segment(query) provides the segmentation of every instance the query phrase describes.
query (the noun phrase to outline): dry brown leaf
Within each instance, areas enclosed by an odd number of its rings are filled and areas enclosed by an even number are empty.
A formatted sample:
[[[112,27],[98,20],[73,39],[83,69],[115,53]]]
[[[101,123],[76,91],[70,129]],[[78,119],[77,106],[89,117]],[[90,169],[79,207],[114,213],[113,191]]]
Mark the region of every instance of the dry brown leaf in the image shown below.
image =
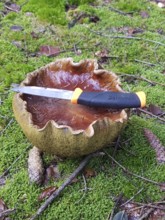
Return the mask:
[[[107,49],[102,49],[101,51],[97,51],[95,54],[96,56],[100,58],[107,57],[109,56],[109,53]]]
[[[10,10],[15,12],[19,12],[21,8],[20,6],[14,3],[8,6],[5,7]]]
[[[76,177],[71,181],[71,184],[76,183],[80,180]]]
[[[43,190],[41,194],[39,195],[38,200],[39,201],[41,201],[49,197],[51,197],[49,196],[53,194],[52,193],[56,191],[58,188],[56,186],[53,186],[49,187]]]
[[[40,47],[40,51],[39,54],[48,56],[49,57],[57,56],[60,52],[61,52],[59,47],[55,47],[47,45],[44,45]]]
[[[165,148],[161,143],[157,136],[154,134],[148,129],[144,129],[144,134],[150,144],[155,151],[156,153],[156,158],[158,162],[158,163],[162,164],[165,163]]]
[[[150,104],[148,110],[153,114],[157,116],[161,115],[165,113],[160,107],[153,104]]]
[[[19,32],[23,30],[23,27],[22,27],[18,25],[14,25],[10,27],[10,30],[17,32]]]
[[[153,214],[152,212],[148,219],[149,220],[165,220],[165,214],[164,210],[159,209],[155,209],[157,210],[153,211]],[[165,208],[161,205],[160,204],[160,208],[163,207],[161,208]]]
[[[142,18],[148,18],[149,16],[148,12],[144,11],[140,11],[142,12],[140,14]]]
[[[61,176],[58,168],[57,165],[51,165],[46,169],[45,178],[45,184],[46,184],[51,180],[56,180],[60,178],[60,176]]]
[[[95,170],[91,168],[86,168],[83,173],[86,178],[95,177],[97,174]]]

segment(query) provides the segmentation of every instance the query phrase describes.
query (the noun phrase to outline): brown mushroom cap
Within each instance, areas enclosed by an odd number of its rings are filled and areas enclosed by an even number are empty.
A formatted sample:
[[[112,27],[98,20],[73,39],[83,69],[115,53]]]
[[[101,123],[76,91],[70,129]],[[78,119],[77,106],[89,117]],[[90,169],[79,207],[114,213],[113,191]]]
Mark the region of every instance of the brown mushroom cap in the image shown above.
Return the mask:
[[[65,100],[27,95],[18,93],[14,95],[13,102],[13,108],[16,119],[22,128],[25,134],[32,144],[44,151],[55,154],[62,157],[75,157],[91,153],[99,149],[112,142],[119,134],[121,130],[125,125],[127,121],[127,114],[125,110],[120,110],[97,108],[73,104],[69,101]],[[75,64],[71,58],[68,58],[55,61],[27,75],[26,79],[20,84],[23,85],[40,86],[60,89],[73,90],[78,87],[86,91],[123,91],[120,87],[118,78],[115,74],[99,68],[95,60],[85,60]]]

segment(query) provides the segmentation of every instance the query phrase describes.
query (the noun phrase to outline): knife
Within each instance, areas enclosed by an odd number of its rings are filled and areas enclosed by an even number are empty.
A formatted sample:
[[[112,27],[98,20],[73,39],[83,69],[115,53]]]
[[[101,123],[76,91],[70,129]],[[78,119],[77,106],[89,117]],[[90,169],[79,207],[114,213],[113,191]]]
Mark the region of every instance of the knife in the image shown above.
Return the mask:
[[[65,90],[61,89],[49,88],[33,86],[19,86],[18,84],[14,84],[12,89],[13,91],[25,94],[27,94],[52,98],[69,100],[74,104],[80,104],[89,106],[94,107],[100,107],[117,109],[132,108],[144,107],[146,104],[146,96],[144,92],[142,91],[134,93],[113,92],[109,91],[98,91],[100,92],[92,91],[93,92],[85,91],[81,90],[83,89],[77,88],[73,91]]]

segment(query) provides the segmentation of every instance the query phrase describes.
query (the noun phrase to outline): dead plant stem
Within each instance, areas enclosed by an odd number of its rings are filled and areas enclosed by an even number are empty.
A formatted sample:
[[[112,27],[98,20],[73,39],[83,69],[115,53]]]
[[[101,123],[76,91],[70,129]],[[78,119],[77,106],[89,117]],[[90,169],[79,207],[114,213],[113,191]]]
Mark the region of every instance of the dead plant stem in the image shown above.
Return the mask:
[[[139,191],[128,200],[124,203],[120,205],[120,207],[124,206],[134,199],[135,197],[136,196],[142,192],[144,188],[139,189],[141,190],[137,190]]]
[[[135,78],[136,79],[145,81],[151,84],[152,85],[156,85],[157,84],[161,86],[165,87],[165,84],[163,84],[158,82],[152,81],[142,76],[132,75],[131,74],[121,73],[117,72],[117,75],[118,73],[121,77],[124,76],[122,77],[127,76],[131,78]]]
[[[136,174],[132,172],[127,169],[117,161],[109,154],[104,150],[104,153],[112,160],[126,173],[130,175],[135,176],[135,177],[140,179],[146,182],[152,183],[152,184],[160,186],[164,184],[162,183],[160,183],[155,181],[142,176]]]
[[[16,211],[15,209],[8,209],[1,212],[0,212],[0,218],[4,219],[3,217],[7,217],[8,215],[12,214]],[[6,218],[5,219],[6,219]]]
[[[151,208],[147,210],[139,219],[140,220],[146,219],[148,216],[149,218],[149,216],[155,209],[156,208]]]
[[[137,109],[143,113],[147,114],[151,116],[164,122],[165,122],[165,119],[162,118],[153,114],[150,112],[141,108],[139,108]]]
[[[165,45],[164,43],[153,40],[148,39],[139,37],[129,36],[125,36],[121,35],[121,36],[110,35],[104,34],[101,32],[95,31],[90,29],[90,32],[92,32],[100,36],[106,37],[114,39],[122,39],[135,40],[139,40],[148,42],[156,44],[163,46],[165,46]]]

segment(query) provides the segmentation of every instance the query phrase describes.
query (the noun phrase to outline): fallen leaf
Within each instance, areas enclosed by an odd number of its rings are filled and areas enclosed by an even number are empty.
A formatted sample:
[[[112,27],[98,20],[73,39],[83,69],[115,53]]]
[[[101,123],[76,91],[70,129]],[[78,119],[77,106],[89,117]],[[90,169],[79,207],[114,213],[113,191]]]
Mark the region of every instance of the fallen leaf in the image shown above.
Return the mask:
[[[76,183],[80,180],[76,177],[71,181],[71,184]]]
[[[52,180],[56,180],[60,178],[60,176],[61,176],[57,165],[50,165],[46,170],[45,179],[45,181],[44,181],[46,185],[52,178]]]
[[[38,39],[39,37],[39,35],[33,31],[32,30],[31,35],[33,39]]]
[[[19,12],[21,8],[20,6],[14,3],[13,4],[7,5],[6,6],[7,9],[15,12]]]
[[[150,104],[148,110],[153,114],[157,116],[161,115],[165,113],[161,108],[153,104]]]
[[[117,28],[116,31],[123,34],[127,36],[131,36],[130,37],[134,35],[139,33],[143,33],[145,31],[143,29],[136,27],[138,28],[134,28],[127,26],[123,26],[125,27]]]
[[[112,220],[128,220],[128,217],[126,213],[124,212],[126,211],[121,211],[119,212],[114,216]]]
[[[18,32],[23,30],[23,28],[22,27],[17,25],[14,25],[10,27],[10,30]]]
[[[148,12],[144,11],[143,10],[140,14],[142,18],[148,18],[149,16]]]
[[[158,163],[162,164],[165,163],[165,148],[160,142],[160,141],[156,135],[152,133],[149,129],[144,129],[144,134],[146,138],[154,150],[155,150],[156,154],[156,158],[158,162]]]
[[[49,187],[43,190],[41,194],[39,195],[38,200],[39,201],[41,201],[51,196],[53,192],[54,193],[58,188],[56,186],[52,186],[50,187]]]
[[[98,23],[96,22],[100,21],[100,18],[98,16],[94,15],[89,17],[89,22]]]
[[[86,168],[83,173],[86,178],[95,177],[97,174],[95,170],[91,168]]]
[[[108,59],[113,57],[109,56],[109,51],[106,49],[102,49],[102,50],[95,52],[95,57],[96,55],[99,59],[99,63],[103,63],[107,62]]]
[[[39,54],[48,56],[49,57],[57,56],[60,52],[60,48],[59,47],[55,47],[46,45],[44,45],[40,47],[40,51]]]
[[[156,209],[156,210],[152,212],[148,219],[149,220],[165,220],[165,214],[164,210],[158,209]],[[164,208],[164,206],[160,205],[159,205],[160,209],[161,207]]]

